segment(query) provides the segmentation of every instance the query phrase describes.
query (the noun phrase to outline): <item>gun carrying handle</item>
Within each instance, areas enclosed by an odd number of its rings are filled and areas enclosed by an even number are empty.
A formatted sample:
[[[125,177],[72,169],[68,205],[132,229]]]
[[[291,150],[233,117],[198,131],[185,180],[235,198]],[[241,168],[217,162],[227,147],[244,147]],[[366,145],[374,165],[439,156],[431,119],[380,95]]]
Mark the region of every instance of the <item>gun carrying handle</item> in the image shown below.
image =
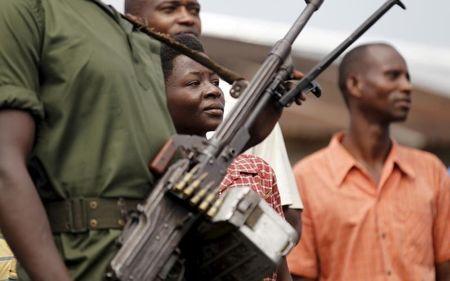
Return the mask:
[[[149,162],[148,167],[150,171],[156,175],[162,175],[165,171],[169,165],[170,162],[175,154],[177,150],[177,146],[173,138],[170,138],[164,145],[162,148],[153,160]]]

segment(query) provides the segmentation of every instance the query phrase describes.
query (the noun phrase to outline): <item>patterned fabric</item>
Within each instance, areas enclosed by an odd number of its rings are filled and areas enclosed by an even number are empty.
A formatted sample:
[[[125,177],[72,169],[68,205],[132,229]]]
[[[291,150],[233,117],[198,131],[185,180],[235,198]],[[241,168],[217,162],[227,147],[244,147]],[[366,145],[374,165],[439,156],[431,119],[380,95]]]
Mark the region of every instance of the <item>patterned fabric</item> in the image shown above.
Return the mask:
[[[303,209],[303,205],[299,194],[287,153],[283,135],[279,124],[277,123],[270,134],[259,144],[248,149],[244,154],[251,154],[261,158],[268,163],[273,170],[276,176],[282,206],[288,206],[292,209]],[[234,107],[240,100],[233,98],[229,93],[232,86],[222,80],[220,83],[225,99],[225,107],[224,118],[228,115]]]
[[[12,252],[5,241],[0,234],[0,281],[12,280],[16,280],[17,279],[16,268],[16,260]]]
[[[294,171],[305,208],[302,214],[302,234],[300,242],[288,256],[288,265],[292,274],[314,279],[339,281],[344,280],[360,281],[367,280],[406,280],[410,281],[435,280],[435,265],[450,260],[450,179],[443,164],[432,154],[394,144],[385,162],[379,184],[375,183],[365,167],[355,160],[341,144],[343,134],[337,134],[328,147],[308,157],[295,166]]]
[[[279,188],[280,198],[282,206],[288,206],[292,209],[303,209],[303,204],[301,200],[289,160],[284,141],[281,129],[278,123],[277,123],[270,134],[262,142],[246,151],[245,153],[253,154],[265,160],[273,169],[277,179],[277,184]]]
[[[275,174],[271,167],[262,159],[256,156],[248,154],[241,154],[235,159],[229,167],[226,175],[221,184],[220,191],[221,193],[232,187],[239,186],[248,186],[259,194],[280,216],[284,217],[281,205],[280,195],[278,189]],[[264,281],[276,281],[277,275],[278,274],[274,273],[271,277],[264,278]]]

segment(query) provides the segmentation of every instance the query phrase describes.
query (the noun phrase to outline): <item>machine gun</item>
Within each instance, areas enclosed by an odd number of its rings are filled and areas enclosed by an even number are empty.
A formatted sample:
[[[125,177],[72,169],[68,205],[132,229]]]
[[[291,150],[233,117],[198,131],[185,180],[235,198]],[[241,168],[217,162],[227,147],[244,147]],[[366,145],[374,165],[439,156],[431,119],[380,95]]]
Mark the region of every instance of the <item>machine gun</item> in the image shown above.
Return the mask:
[[[122,247],[111,263],[111,271],[106,274],[109,278],[123,281],[150,280],[165,280],[179,259],[180,247],[188,258],[186,277],[190,280],[226,280],[259,281],[267,274],[274,271],[281,258],[288,253],[295,244],[297,238],[294,230],[252,191],[247,188],[232,189],[223,196],[218,196],[219,185],[232,161],[244,148],[250,140],[250,129],[267,104],[274,101],[281,108],[292,103],[298,95],[310,91],[319,98],[321,89],[313,80],[371,26],[394,5],[404,6],[400,0],[388,0],[347,39],[305,76],[292,91],[282,85],[291,77],[293,68],[289,59],[291,46],[311,16],[322,4],[324,0],[309,0],[305,9],[283,39],[278,41],[242,95],[240,101],[209,141],[199,137],[177,135],[169,141],[153,163],[152,168],[162,171],[176,150],[180,149],[185,155],[169,167],[143,204],[138,206],[138,210],[128,221],[120,240]]]

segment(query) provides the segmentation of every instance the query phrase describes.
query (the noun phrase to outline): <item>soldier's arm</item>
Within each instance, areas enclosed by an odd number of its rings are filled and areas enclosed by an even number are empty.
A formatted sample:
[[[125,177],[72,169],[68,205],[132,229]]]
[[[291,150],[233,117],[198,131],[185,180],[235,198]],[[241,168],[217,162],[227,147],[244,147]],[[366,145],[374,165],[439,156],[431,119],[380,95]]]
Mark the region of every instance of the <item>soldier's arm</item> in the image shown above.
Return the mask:
[[[300,240],[301,236],[301,216],[302,210],[300,209],[293,209],[288,206],[283,206],[283,212],[286,220],[296,231],[299,237],[298,240]]]
[[[0,227],[5,237],[15,254],[30,276],[32,280],[39,281],[70,280],[67,270],[56,248],[44,208],[27,170],[26,162],[27,156],[31,150],[35,135],[35,123],[32,117],[24,111],[12,110],[0,110]]]
[[[263,141],[271,132],[281,116],[282,111],[273,102],[266,105],[264,109],[259,115],[257,119],[253,125],[250,129],[251,138],[250,139],[244,150],[256,145]]]
[[[251,138],[245,149],[247,149],[258,144],[264,140],[272,131],[278,121],[281,117],[282,111],[274,102],[271,102],[265,106],[264,110],[260,114],[254,125],[250,128]],[[305,94],[300,94],[294,101],[300,106],[306,99]],[[305,75],[299,71],[295,70],[294,69],[293,78],[299,80]],[[296,86],[295,84],[289,82],[285,85],[290,89]]]
[[[279,266],[277,272],[277,281],[293,281],[292,276],[290,275],[286,260],[286,258],[283,258],[283,260]]]

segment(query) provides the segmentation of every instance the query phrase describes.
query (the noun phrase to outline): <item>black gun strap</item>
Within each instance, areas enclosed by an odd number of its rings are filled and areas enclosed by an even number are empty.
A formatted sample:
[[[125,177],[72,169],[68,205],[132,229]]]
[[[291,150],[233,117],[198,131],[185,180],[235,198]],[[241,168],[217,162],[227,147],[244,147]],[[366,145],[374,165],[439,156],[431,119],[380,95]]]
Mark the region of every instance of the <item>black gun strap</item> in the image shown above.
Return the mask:
[[[125,19],[131,23],[136,29],[161,42],[165,44],[174,49],[180,53],[187,56],[201,64],[217,73],[220,77],[228,83],[232,84],[236,81],[241,80],[245,80],[243,76],[225,67],[220,65],[209,58],[205,56],[201,53],[193,50],[182,44],[174,40],[169,36],[155,31],[135,20],[129,16],[125,15],[120,15]]]

